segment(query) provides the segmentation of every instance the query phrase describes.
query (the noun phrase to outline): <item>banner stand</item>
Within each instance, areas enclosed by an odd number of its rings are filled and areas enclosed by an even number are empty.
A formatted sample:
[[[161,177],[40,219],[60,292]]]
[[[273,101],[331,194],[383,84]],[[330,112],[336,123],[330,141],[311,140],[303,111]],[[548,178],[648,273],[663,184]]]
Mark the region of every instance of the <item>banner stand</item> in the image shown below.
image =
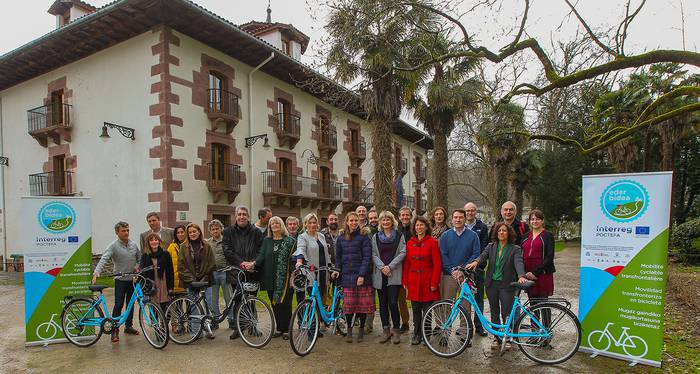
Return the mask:
[[[91,222],[90,199],[82,197],[22,197],[22,248],[24,253],[25,323],[25,346],[45,345],[67,341],[63,335],[61,318],[66,296],[87,295],[92,294],[87,287],[91,284],[92,265]]]
[[[661,367],[663,347],[664,313],[668,260],[669,224],[671,197],[672,172],[656,172],[583,176],[582,180],[583,192],[582,211],[579,310],[578,316],[582,327],[582,338],[580,350],[596,357],[600,355],[628,361],[630,367],[639,364]]]

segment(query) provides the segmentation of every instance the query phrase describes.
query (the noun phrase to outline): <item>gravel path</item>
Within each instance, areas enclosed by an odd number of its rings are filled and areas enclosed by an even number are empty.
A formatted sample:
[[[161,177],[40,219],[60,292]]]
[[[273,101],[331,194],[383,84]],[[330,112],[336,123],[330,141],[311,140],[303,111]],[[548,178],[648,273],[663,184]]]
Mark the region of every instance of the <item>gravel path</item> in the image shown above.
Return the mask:
[[[57,344],[44,347],[24,348],[24,300],[23,287],[10,281],[0,281],[0,369],[3,373],[24,372],[100,373],[181,372],[223,373],[228,372],[256,372],[285,373],[293,369],[300,372],[428,372],[467,372],[516,373],[531,370],[541,373],[621,372],[629,370],[624,362],[605,358],[592,359],[580,353],[563,365],[552,367],[535,365],[516,349],[501,356],[494,356],[489,349],[490,338],[475,337],[473,346],[455,359],[441,359],[431,354],[425,346],[410,346],[410,335],[403,335],[401,345],[375,343],[378,336],[375,332],[359,344],[347,344],[337,337],[327,336],[319,341],[311,354],[301,359],[294,355],[287,341],[275,339],[265,348],[257,350],[246,347],[241,340],[229,341],[227,331],[219,331],[215,340],[202,339],[190,346],[179,346],[171,342],[163,351],[153,350],[141,336],[122,336],[120,343],[112,344],[106,336],[90,348],[80,348],[67,344]],[[579,248],[570,247],[556,255],[556,295],[568,298],[572,303],[572,310],[578,311],[579,265]],[[375,331],[380,330],[378,315],[375,319]],[[638,367],[633,372],[648,371]]]

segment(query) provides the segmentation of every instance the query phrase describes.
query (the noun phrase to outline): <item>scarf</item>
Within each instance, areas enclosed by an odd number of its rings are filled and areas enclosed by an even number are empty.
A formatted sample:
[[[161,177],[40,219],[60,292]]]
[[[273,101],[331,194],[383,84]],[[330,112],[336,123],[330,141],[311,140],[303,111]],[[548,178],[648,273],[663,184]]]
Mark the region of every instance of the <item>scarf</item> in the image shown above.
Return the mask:
[[[385,230],[378,231],[377,235],[378,235],[379,240],[383,243],[393,243],[395,239],[396,235],[396,230],[391,229],[391,235],[387,236],[386,235],[384,231]]]
[[[149,255],[151,259],[157,259],[158,268],[157,271],[157,276],[158,278],[162,278],[165,270],[164,256],[164,252],[161,247],[158,247],[156,251],[152,251],[150,255]]]

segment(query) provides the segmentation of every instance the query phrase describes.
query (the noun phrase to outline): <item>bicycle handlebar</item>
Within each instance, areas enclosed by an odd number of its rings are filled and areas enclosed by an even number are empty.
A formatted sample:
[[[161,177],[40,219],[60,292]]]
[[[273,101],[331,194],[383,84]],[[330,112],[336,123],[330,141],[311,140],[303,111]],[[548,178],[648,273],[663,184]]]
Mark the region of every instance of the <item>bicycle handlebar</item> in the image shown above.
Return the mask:
[[[333,264],[317,267],[312,267],[308,265],[304,264],[303,264],[296,268],[300,269],[316,273],[316,272],[325,271],[338,272],[340,274],[341,270],[333,266]]]
[[[112,277],[131,276],[142,276],[143,273],[147,271],[160,269],[159,268],[159,267],[151,265],[151,266],[146,267],[137,272],[128,272],[116,273],[112,274]]]
[[[246,271],[238,267],[231,265],[229,265],[220,269],[214,270],[217,272],[224,272],[235,271],[241,272]]]

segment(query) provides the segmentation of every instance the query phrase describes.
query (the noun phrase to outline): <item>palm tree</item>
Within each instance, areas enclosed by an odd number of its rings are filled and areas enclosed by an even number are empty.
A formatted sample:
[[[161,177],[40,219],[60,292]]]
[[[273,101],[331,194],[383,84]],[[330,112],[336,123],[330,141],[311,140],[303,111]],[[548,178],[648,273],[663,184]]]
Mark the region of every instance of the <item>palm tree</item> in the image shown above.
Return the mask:
[[[380,211],[391,207],[392,179],[393,175],[391,163],[392,149],[392,122],[398,120],[401,112],[408,73],[395,72],[391,67],[407,64],[407,52],[417,36],[435,27],[435,16],[423,9],[412,7],[396,7],[392,0],[338,0],[332,4],[328,22],[325,27],[330,37],[329,52],[325,65],[334,72],[335,79],[346,84],[360,81],[360,94],[362,106],[373,129],[371,136],[372,158],[374,162],[374,201],[376,208]]]
[[[406,92],[408,99],[408,104],[414,111],[415,118],[422,122],[428,132],[434,138],[434,154],[433,167],[434,205],[448,207],[448,159],[447,140],[455,127],[455,122],[476,109],[478,100],[483,88],[482,81],[473,75],[479,64],[478,59],[464,58],[462,59],[440,62],[428,67],[426,71],[418,71],[413,73],[411,81]],[[443,36],[426,34],[423,38],[418,39],[413,53],[420,53],[427,49],[439,55],[449,53],[455,45]]]
[[[481,125],[476,137],[476,143],[486,148],[486,153],[488,166],[495,170],[495,194],[492,206],[494,217],[500,217],[500,205],[508,199],[508,186],[513,174],[513,166],[519,163],[521,153],[527,146],[527,140],[522,134],[525,128],[524,107],[514,103],[500,103],[488,109],[484,116],[484,121]]]

